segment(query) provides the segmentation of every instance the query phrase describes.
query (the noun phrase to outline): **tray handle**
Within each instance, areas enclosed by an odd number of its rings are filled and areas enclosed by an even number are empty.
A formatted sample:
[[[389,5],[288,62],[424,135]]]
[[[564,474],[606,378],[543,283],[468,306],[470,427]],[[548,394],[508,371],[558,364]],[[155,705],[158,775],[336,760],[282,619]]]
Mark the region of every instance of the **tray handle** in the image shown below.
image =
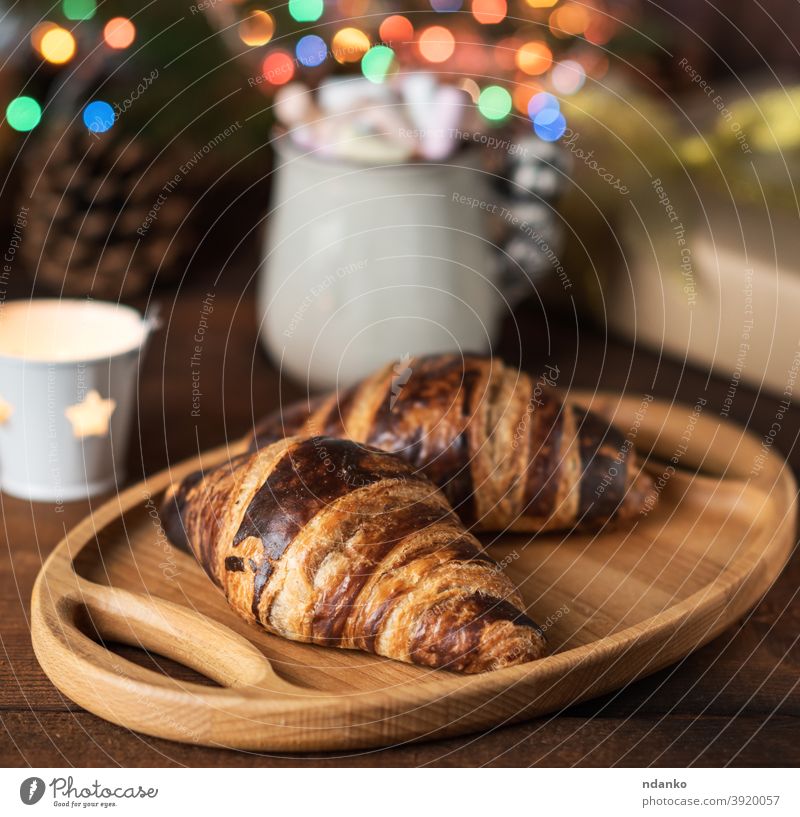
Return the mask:
[[[101,668],[115,674],[120,681],[137,684],[141,683],[206,696],[226,691],[191,682],[179,681],[159,672],[145,668],[112,652],[88,635],[82,621],[102,639],[114,641],[161,655],[191,668],[227,689],[243,691],[247,688],[293,695],[304,694],[306,690],[282,679],[274,670],[269,660],[245,638],[223,625],[192,609],[156,597],[98,584],[77,577],[78,581],[69,591],[50,601],[49,626],[35,628],[42,636],[46,632],[49,651],[55,648],[74,663],[88,662],[87,671]]]

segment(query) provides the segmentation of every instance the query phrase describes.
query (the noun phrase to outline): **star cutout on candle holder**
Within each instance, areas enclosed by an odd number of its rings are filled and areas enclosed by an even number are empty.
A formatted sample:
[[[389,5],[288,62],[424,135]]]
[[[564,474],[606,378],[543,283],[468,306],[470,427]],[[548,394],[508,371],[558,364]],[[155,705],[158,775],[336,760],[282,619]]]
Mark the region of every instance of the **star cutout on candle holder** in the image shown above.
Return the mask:
[[[0,396],[0,425],[5,425],[13,413],[14,407]]]
[[[116,402],[112,399],[103,399],[97,390],[91,390],[87,394],[83,402],[65,408],[65,415],[72,425],[74,436],[78,438],[83,438],[91,436],[106,436],[109,432],[109,426],[111,417],[116,407]]]

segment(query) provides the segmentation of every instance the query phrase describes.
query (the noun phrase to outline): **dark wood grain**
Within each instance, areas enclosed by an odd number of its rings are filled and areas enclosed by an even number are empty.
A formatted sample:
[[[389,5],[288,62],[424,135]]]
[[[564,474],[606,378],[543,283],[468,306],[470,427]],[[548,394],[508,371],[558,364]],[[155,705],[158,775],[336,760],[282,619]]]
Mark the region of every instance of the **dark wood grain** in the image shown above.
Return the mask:
[[[797,735],[800,728],[800,652],[798,648],[800,561],[797,557],[754,611],[723,636],[677,665],[616,693],[544,719],[472,737],[344,756],[280,758],[177,744],[136,735],[99,720],[64,700],[41,672],[31,650],[28,626],[30,592],[39,566],[66,530],[86,513],[90,503],[73,503],[58,514],[54,508],[0,496],[3,523],[0,547],[0,719],[0,762],[6,765],[65,766],[185,765],[189,766],[342,765],[593,765],[780,765],[800,763]],[[260,415],[305,393],[297,384],[283,382],[258,346],[252,293],[242,284],[242,295],[231,282],[215,287],[211,270],[177,295],[159,294],[166,324],[150,348],[142,375],[138,423],[134,436],[129,478],[133,480],[245,433]],[[517,328],[509,321],[500,352],[533,373],[556,361],[563,374],[562,387],[618,389],[692,402],[706,396],[709,411],[719,411],[728,383],[606,337],[602,329],[582,323],[577,327],[562,308],[544,317],[535,304],[526,304],[517,313]],[[770,429],[779,397],[739,387],[731,416],[762,434]],[[201,346],[199,416],[192,416],[192,358],[203,302],[211,294],[213,307]],[[796,441],[800,428],[800,411],[786,416],[775,444],[800,467]],[[247,277],[240,268],[235,281]]]

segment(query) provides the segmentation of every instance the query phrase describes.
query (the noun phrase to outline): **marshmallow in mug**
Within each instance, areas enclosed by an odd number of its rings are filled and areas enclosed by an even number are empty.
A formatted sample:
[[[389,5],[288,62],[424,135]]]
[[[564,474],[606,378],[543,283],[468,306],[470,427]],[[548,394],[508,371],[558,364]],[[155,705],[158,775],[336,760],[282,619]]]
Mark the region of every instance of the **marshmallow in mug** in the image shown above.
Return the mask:
[[[464,118],[473,107],[468,93],[451,85],[441,84],[431,73],[415,72],[397,78],[394,82],[378,85],[362,78],[330,78],[321,83],[315,96],[307,86],[299,82],[290,83],[277,91],[275,99],[276,116],[288,128],[292,140],[305,150],[327,157],[374,163],[394,163],[412,160],[442,161],[454,154],[460,145],[459,129]]]
[[[60,503],[107,491],[117,486],[123,477],[126,448],[134,409],[139,355],[152,326],[136,310],[111,303],[91,301],[46,299],[8,302],[0,307],[0,489],[22,498]]]

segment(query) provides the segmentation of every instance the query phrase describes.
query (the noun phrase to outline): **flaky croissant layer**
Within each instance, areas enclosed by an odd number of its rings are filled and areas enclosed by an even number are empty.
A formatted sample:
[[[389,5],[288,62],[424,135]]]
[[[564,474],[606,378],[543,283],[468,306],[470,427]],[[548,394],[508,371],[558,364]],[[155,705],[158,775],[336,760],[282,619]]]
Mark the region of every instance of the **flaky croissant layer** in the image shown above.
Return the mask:
[[[399,455],[441,488],[461,518],[479,530],[535,532],[571,528],[598,529],[608,522],[629,519],[641,511],[652,485],[649,477],[640,470],[631,442],[598,415],[560,398],[549,375],[535,381],[526,374],[505,366],[499,359],[474,355],[444,354],[392,363],[344,392],[276,411],[257,426],[250,442],[251,451],[290,435],[324,435],[346,437]]]
[[[166,531],[174,542],[186,544],[238,614],[285,638],[327,646],[356,649],[428,667],[475,673],[541,658],[545,647],[541,630],[525,615],[522,599],[498,566],[482,553],[478,541],[466,531],[445,498],[431,482],[398,457],[347,440],[317,437],[284,439],[250,455],[241,456],[211,472],[189,476],[167,498],[164,509]]]

